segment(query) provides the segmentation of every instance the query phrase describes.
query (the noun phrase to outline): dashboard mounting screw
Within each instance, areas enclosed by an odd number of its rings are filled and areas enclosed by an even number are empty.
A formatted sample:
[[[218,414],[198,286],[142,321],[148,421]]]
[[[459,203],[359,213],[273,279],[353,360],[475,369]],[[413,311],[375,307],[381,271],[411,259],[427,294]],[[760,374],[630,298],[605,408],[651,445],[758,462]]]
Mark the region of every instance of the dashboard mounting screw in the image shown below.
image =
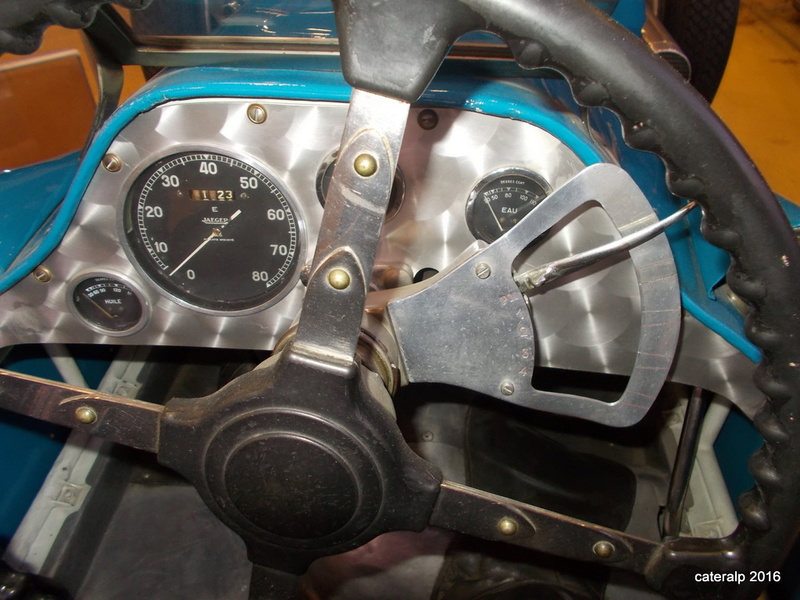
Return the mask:
[[[262,105],[256,104],[250,104],[247,109],[247,115],[250,121],[255,124],[263,124],[267,119],[268,115],[266,109]]]
[[[110,172],[118,172],[122,167],[122,161],[117,155],[109,153],[105,155],[102,160],[102,164],[105,169]]]
[[[328,273],[328,282],[334,289],[343,290],[349,287],[351,279],[349,273],[343,269],[335,268]]]
[[[513,519],[509,517],[503,517],[497,524],[497,530],[502,534],[506,536],[510,536],[515,535],[518,529],[518,523]]]
[[[48,283],[52,278],[52,274],[48,268],[40,266],[35,269],[33,273],[33,277],[38,281],[42,283]]]
[[[426,109],[419,112],[417,119],[418,125],[424,130],[431,130],[435,128],[438,124],[438,115],[435,110],[430,109]]]
[[[365,153],[357,156],[354,162],[354,169],[361,177],[370,177],[376,173],[378,167],[377,160],[370,154]]]
[[[612,543],[607,541],[600,541],[594,544],[593,549],[594,554],[600,558],[606,559],[611,558],[614,554],[616,549]]]
[[[90,424],[94,423],[97,419],[97,414],[93,408],[86,406],[82,406],[76,410],[75,414],[77,419],[81,423],[86,424]]]
[[[481,262],[476,265],[475,269],[475,273],[478,278],[483,279],[487,279],[491,274],[491,270],[490,266],[486,263]]]
[[[507,381],[500,384],[500,390],[502,394],[506,396],[510,396],[514,394],[515,390],[513,383]]]

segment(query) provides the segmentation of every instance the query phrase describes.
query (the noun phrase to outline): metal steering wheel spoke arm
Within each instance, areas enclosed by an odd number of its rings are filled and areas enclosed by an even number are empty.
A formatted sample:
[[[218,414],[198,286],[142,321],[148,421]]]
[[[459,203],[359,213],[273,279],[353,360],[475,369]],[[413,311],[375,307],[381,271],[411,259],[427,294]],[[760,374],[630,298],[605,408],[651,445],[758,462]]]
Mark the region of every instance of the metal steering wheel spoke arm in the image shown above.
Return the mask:
[[[385,216],[409,109],[408,102],[354,89],[342,138],[342,143],[327,196],[323,218],[297,332],[287,356],[336,370],[351,368],[357,346],[365,300],[381,230]]]
[[[430,521],[431,525],[495,542],[502,542],[570,559],[612,565],[617,568],[644,574],[650,561],[660,550],[661,544],[614,530],[448,481],[443,481]]]
[[[8,371],[0,370],[0,408],[59,425],[70,427],[121,444],[155,453],[158,449],[161,417],[165,408],[160,405],[61,383]]]

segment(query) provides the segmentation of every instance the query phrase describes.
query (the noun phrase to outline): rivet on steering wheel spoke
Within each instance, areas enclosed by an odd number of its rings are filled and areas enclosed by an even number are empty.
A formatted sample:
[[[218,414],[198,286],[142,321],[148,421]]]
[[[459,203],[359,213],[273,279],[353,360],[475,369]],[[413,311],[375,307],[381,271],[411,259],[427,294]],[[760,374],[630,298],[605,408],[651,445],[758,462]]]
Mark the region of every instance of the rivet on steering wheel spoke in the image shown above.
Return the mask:
[[[594,543],[593,550],[594,554],[598,557],[602,559],[608,559],[612,558],[616,551],[616,549],[612,543],[604,540]]]
[[[508,517],[503,517],[497,524],[497,530],[502,534],[506,536],[513,536],[518,530],[518,525],[516,521],[512,518]]]
[[[83,424],[90,424],[94,423],[97,419],[97,415],[96,411],[92,408],[87,406],[83,406],[76,409],[75,415],[78,421]]]
[[[354,169],[359,176],[367,178],[372,176],[377,172],[378,164],[374,156],[366,153],[362,153],[357,156],[354,161]]]
[[[344,290],[348,288],[351,282],[350,274],[346,270],[339,268],[335,268],[330,271],[327,276],[330,286],[338,290]]]

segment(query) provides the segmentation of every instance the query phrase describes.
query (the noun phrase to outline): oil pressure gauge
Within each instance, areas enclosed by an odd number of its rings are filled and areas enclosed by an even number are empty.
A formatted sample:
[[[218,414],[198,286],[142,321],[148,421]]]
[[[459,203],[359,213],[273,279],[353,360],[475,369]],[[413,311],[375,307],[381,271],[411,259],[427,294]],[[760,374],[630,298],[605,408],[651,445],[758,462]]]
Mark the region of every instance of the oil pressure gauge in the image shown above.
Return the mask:
[[[535,173],[522,169],[506,169],[488,175],[478,183],[471,193],[466,208],[466,219],[471,232],[476,238],[492,243],[515,225],[546,197],[550,190],[546,182]]]
[[[138,330],[144,323],[145,312],[143,300],[133,287],[115,277],[99,276],[85,276],[72,288],[71,299],[73,309],[91,328],[113,335],[128,334]]]

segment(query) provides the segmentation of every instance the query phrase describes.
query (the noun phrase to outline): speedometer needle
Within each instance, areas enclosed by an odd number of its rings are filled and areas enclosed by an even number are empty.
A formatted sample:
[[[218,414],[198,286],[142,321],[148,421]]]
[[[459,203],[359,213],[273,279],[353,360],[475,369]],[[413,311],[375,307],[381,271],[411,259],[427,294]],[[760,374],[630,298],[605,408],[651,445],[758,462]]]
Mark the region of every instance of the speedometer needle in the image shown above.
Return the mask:
[[[241,210],[237,210],[228,220],[226,223],[217,228],[212,229],[211,234],[202,241],[199,246],[190,253],[169,275],[171,277],[176,273],[187,263],[214,238],[221,236],[223,228],[241,214]]]

